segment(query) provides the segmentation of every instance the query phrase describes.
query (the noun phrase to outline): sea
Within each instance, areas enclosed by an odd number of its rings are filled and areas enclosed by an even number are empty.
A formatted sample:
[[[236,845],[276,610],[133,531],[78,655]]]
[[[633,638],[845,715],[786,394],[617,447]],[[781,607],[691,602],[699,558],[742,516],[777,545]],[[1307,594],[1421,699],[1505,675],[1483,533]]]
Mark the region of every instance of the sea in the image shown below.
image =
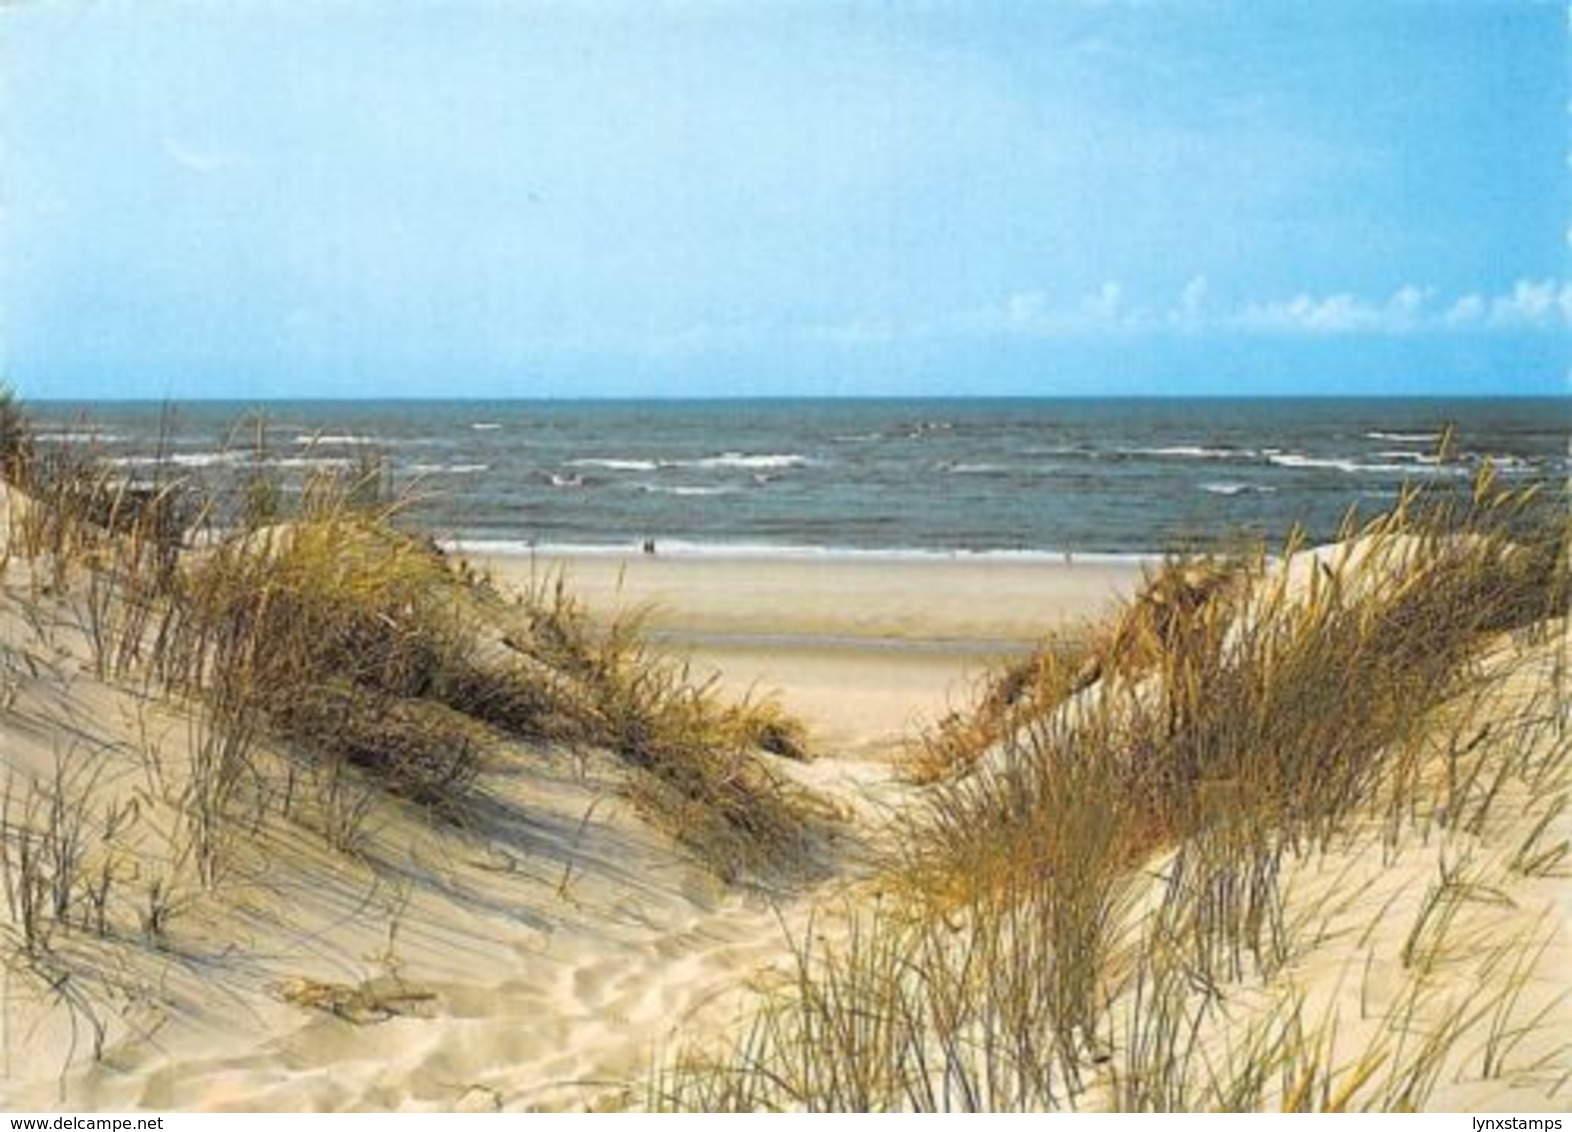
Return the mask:
[[[180,476],[218,485],[264,472],[292,492],[310,475],[383,463],[391,491],[406,500],[399,519],[467,547],[494,552],[616,553],[654,544],[657,553],[683,555],[1144,556],[1282,536],[1298,525],[1313,538],[1330,537],[1351,506],[1370,514],[1391,503],[1406,482],[1437,491],[1463,490],[1487,459],[1505,482],[1567,488],[1572,398],[1492,400],[1376,399],[1026,399],[338,402],[29,404],[40,447],[89,452],[141,481]]]

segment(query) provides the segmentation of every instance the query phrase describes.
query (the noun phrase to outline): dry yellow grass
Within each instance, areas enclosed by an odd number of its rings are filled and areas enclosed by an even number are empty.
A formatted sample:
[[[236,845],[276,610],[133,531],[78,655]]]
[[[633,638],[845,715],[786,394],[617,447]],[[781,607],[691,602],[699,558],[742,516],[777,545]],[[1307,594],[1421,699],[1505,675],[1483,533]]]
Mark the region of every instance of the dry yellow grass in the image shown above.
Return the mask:
[[[1288,898],[1285,885],[1355,843],[1391,855],[1487,818],[1497,800],[1513,789],[1566,797],[1568,761],[1556,699],[1565,694],[1558,663],[1525,703],[1495,704],[1513,733],[1486,743],[1457,705],[1502,685],[1481,660],[1505,631],[1540,640],[1568,606],[1568,524],[1563,504],[1499,486],[1486,468],[1467,499],[1406,492],[1392,511],[1361,525],[1350,519],[1342,548],[1305,554],[1293,539],[1281,564],[1260,553],[1238,562],[1174,562],[1073,661],[1053,650],[1002,675],[984,694],[977,718],[947,723],[920,769],[942,781],[904,829],[882,887],[894,895],[838,942],[798,941],[798,967],[768,997],[734,1050],[685,1055],[651,1084],[650,1102],[660,1107],[733,1109],[1396,1108],[1423,1107],[1447,1067],[1460,1074],[1476,1040],[1494,1049],[1528,1031],[1508,1022],[1534,969],[1526,930],[1498,942],[1520,958],[1490,957],[1459,998],[1438,1000],[1407,946],[1385,956],[1408,987],[1358,1024],[1371,1036],[1352,1065],[1341,1063],[1336,1009],[1317,1014],[1290,989],[1226,1050],[1214,1036],[1225,999],[1278,994],[1284,971],[1357,901],[1358,891],[1320,896],[1309,912]],[[1434,913],[1415,929],[1430,955],[1455,946]],[[1517,861],[1560,860],[1532,831],[1514,853]],[[1384,910],[1364,907],[1357,931],[1376,933]]]
[[[643,644],[636,618],[598,630],[559,581],[509,596],[425,539],[397,528],[403,501],[387,499],[385,469],[378,465],[311,476],[286,522],[276,485],[241,484],[243,499],[214,498],[189,478],[160,472],[155,489],[133,489],[89,452],[64,451],[18,471],[32,504],[14,511],[11,550],[31,562],[39,598],[64,600],[75,610],[101,676],[141,680],[201,700],[207,707],[193,804],[198,840],[215,843],[223,808],[249,776],[252,749],[264,732],[281,738],[302,758],[313,782],[332,797],[326,831],[334,844],[352,845],[360,806],[344,804],[345,767],[369,784],[457,818],[498,736],[611,749],[636,769],[629,788],[651,814],[725,876],[791,867],[818,812],[806,795],[769,771],[759,752],[806,757],[804,729],[772,703],[729,703]],[[220,530],[218,516],[229,516],[243,525]]]

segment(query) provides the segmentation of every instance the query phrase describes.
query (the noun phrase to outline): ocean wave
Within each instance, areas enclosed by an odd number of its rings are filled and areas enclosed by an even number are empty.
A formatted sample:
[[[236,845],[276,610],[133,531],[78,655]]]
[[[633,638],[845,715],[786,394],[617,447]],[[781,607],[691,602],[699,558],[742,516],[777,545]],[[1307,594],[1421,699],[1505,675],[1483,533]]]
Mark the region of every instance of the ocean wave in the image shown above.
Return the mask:
[[[808,457],[798,454],[749,454],[732,451],[720,455],[686,459],[650,459],[611,457],[584,457],[566,461],[566,467],[594,467],[623,471],[652,471],[683,468],[756,470],[777,470],[805,466],[811,462]]]
[[[746,454],[738,452],[727,452],[722,455],[683,461],[671,461],[665,466],[707,468],[768,469],[780,469],[805,466],[809,463],[808,457],[798,454]]]
[[[583,477],[578,475],[564,475],[557,473],[550,473],[548,478],[551,486],[559,488],[579,488],[585,486],[585,481]]]
[[[1227,447],[1214,447],[1191,445],[1123,448],[1118,452],[1125,455],[1152,456],[1167,458],[1217,460],[1245,460],[1258,458],[1261,454],[1258,450]]]
[[[1400,470],[1397,465],[1366,465],[1354,460],[1339,458],[1327,458],[1313,457],[1300,453],[1281,453],[1268,457],[1269,462],[1277,466],[1295,469],[1336,470],[1351,474],[1388,467]]]
[[[1442,437],[1440,432],[1393,432],[1378,430],[1371,430],[1364,433],[1365,437],[1369,439],[1390,441],[1400,443],[1431,443],[1437,441]]]
[[[291,471],[303,470],[347,469],[356,466],[356,460],[343,456],[286,456],[257,458],[256,453],[246,450],[236,450],[124,455],[105,460],[109,466],[121,468],[149,468],[168,467],[184,469],[229,468],[251,467]],[[414,470],[475,471],[486,470],[485,465],[415,465]]]
[[[652,460],[609,458],[578,458],[564,462],[568,467],[595,467],[613,470],[640,471],[653,471],[662,466],[660,462]]]
[[[1419,474],[1452,475],[1463,474],[1466,470],[1459,467],[1435,464],[1403,463],[1368,463],[1346,458],[1326,457],[1314,457],[1299,453],[1283,453],[1267,457],[1272,464],[1286,468],[1312,470],[1335,470],[1350,474],[1408,475]]]
[[[168,453],[160,455],[136,455],[117,457],[105,461],[111,466],[126,468],[172,467],[194,469],[242,464],[248,461],[248,454],[240,451],[220,451],[216,452]]]
[[[1035,446],[1021,450],[1022,455],[1030,457],[1077,457],[1087,459],[1099,459],[1105,454],[1093,447],[1083,444],[1065,444],[1060,445]]]
[[[80,443],[99,444],[118,444],[127,442],[127,438],[122,434],[85,427],[77,429],[68,428],[48,429],[34,433],[32,439],[42,443],[67,445]]]
[[[637,483],[637,489],[646,493],[679,496],[714,496],[737,493],[736,487],[718,486],[665,485],[649,483]]]
[[[1277,490],[1271,486],[1240,482],[1217,482],[1215,483],[1204,483],[1199,486],[1204,492],[1225,496],[1235,496],[1245,494],[1273,494]]]
[[[962,461],[938,463],[934,465],[937,470],[951,475],[990,477],[1024,477],[1045,476],[1065,470],[1061,463],[1048,463],[1031,460],[1019,463],[977,462]],[[1073,479],[1088,473],[1071,473]]]
[[[261,462],[268,467],[289,470],[338,470],[347,469],[354,466],[354,461],[343,457],[288,457],[271,459]]]
[[[940,466],[944,471],[956,475],[1001,476],[1014,474],[1015,469],[1007,465],[984,463],[954,463]]]
[[[294,437],[294,444],[302,446],[358,447],[383,445],[385,442],[374,437],[345,433],[343,434],[300,434]]]
[[[1480,465],[1488,461],[1498,474],[1510,477],[1518,477],[1540,475],[1555,476],[1566,471],[1569,464],[1565,461],[1550,461],[1540,462],[1511,455],[1497,454],[1484,454],[1475,458]]]
[[[446,464],[418,463],[410,466],[408,470],[413,473],[421,475],[438,475],[442,474],[459,475],[465,475],[482,473],[490,470],[490,465],[483,463],[466,463]]]
[[[480,421],[470,423],[470,428],[475,431],[494,431],[501,430],[502,426],[500,422]]]

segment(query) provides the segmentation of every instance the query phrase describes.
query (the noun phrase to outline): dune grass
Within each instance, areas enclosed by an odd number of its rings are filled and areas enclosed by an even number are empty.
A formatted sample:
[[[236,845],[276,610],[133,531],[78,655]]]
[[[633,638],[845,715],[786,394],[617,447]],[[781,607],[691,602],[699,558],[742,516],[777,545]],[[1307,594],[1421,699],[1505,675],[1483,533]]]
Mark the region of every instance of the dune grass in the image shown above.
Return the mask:
[[[1343,851],[1392,855],[1486,821],[1501,796],[1565,798],[1568,789],[1561,661],[1527,701],[1503,705],[1484,659],[1503,632],[1541,639],[1568,608],[1568,535],[1565,502],[1501,487],[1485,468],[1467,499],[1406,491],[1392,510],[1363,524],[1351,515],[1339,547],[1310,554],[1293,538],[1281,559],[1172,560],[1108,626],[1014,667],[986,687],[975,718],[946,721],[915,769],[938,784],[905,826],[880,884],[887,897],[838,939],[798,941],[796,969],[766,996],[734,1049],[684,1052],[652,1082],[650,1103],[663,1108],[947,1109],[1420,1107],[1476,1039],[1498,1046],[1533,964],[1491,959],[1457,996],[1439,996],[1429,972],[1461,945],[1446,929],[1462,883],[1445,875],[1394,963],[1403,989],[1362,1026],[1363,1052],[1351,1066],[1336,1059],[1349,1020],[1330,1004],[1306,1005],[1281,978],[1301,955],[1336,934],[1329,924],[1351,906],[1347,896],[1290,899],[1287,885]],[[1227,1041],[1229,1006],[1274,995],[1244,1038]],[[1529,865],[1559,861],[1562,846],[1539,847],[1546,817],[1511,856]],[[1380,911],[1364,908],[1366,934],[1380,926]]]
[[[1287,570],[1261,556],[1243,563],[1165,563],[1095,645],[1083,669],[1097,674],[1078,691],[1067,689],[1050,661],[1049,695],[1025,701],[1036,707],[989,749],[968,754],[961,766],[989,762],[991,773],[960,777],[941,789],[913,840],[922,853],[915,873],[937,892],[961,882],[970,894],[984,891],[1010,869],[1055,871],[1055,839],[1044,832],[1085,778],[1112,783],[1108,823],[1125,862],[1248,814],[1252,826],[1281,832],[1291,843],[1325,841],[1351,807],[1376,803],[1398,812],[1413,792],[1420,742],[1432,727],[1431,709],[1459,693],[1472,675],[1471,659],[1491,634],[1560,616],[1568,601],[1567,521],[1557,504],[1494,487],[1486,472],[1469,502],[1407,494],[1397,507],[1361,526],[1347,524],[1341,549],[1297,557]]]
[[[312,474],[291,495],[261,474],[237,482],[233,499],[161,465],[148,483],[132,486],[91,452],[67,449],[19,462],[10,547],[31,564],[35,600],[61,600],[74,612],[100,678],[132,679],[192,697],[205,706],[195,742],[187,803],[206,878],[214,874],[226,808],[256,775],[255,754],[263,740],[278,740],[303,763],[324,831],[335,844],[351,846],[364,806],[353,801],[352,778],[457,821],[488,764],[514,741],[608,748],[630,764],[629,791],[642,807],[724,877],[792,867],[818,815],[808,796],[769,770],[760,752],[806,757],[804,729],[771,702],[731,703],[643,644],[636,618],[599,628],[557,578],[525,594],[506,594],[398,520],[409,500],[391,498],[387,470],[378,462]]]

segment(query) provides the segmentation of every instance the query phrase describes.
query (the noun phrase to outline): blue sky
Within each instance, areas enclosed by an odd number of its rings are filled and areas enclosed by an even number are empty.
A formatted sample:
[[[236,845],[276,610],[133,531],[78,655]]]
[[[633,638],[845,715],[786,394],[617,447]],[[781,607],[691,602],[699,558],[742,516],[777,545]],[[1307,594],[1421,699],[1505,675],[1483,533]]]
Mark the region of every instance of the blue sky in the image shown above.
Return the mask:
[[[0,342],[4,373],[30,397],[528,396],[810,394],[1564,393],[1571,353],[1566,15],[1554,2],[1237,3],[857,2],[609,3],[129,2],[84,1],[0,6]]]

